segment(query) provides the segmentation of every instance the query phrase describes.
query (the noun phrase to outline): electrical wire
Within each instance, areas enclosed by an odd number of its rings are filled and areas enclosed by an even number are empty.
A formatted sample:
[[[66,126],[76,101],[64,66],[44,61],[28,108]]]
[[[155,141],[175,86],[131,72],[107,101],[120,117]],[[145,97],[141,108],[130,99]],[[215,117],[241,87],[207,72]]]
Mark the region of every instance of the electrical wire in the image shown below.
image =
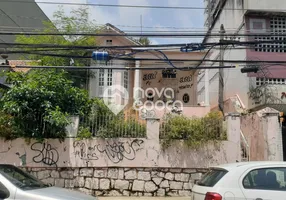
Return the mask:
[[[188,30],[186,31],[181,31],[184,32],[192,32],[207,33],[206,28],[198,27],[181,27],[163,26],[142,26],[142,28],[147,29],[167,29],[184,30]],[[1,30],[4,29],[26,29],[37,30],[46,29],[46,27],[40,26],[42,27],[28,26],[21,26],[19,25],[18,27],[12,26],[6,26],[0,25]],[[138,28],[141,28],[141,26],[123,25],[113,25],[116,27]],[[11,15],[9,13],[9,16],[19,17],[20,18],[36,19],[43,20],[40,18],[36,18],[23,16]],[[271,32],[273,31],[273,28],[267,28],[263,29],[259,29],[260,31]],[[228,32],[236,31],[236,28],[225,28],[225,31]],[[95,27],[102,27],[106,26],[106,24],[96,24]],[[253,30],[249,29],[244,29],[244,32],[253,32]],[[138,31],[132,30],[129,31],[135,32],[141,32],[141,30],[136,30]],[[57,28],[57,30],[62,31],[66,29],[63,29]],[[212,29],[212,31],[218,30],[219,32],[219,28],[215,28],[217,29]],[[154,32],[166,32],[164,31],[151,31]],[[0,15],[6,16],[4,14],[0,13]],[[52,20],[55,21],[59,21],[57,20]],[[180,32],[178,31],[174,31],[175,32]],[[127,30],[128,33],[129,30]],[[174,32],[172,31],[170,31],[170,32]]]
[[[120,57],[123,56],[130,56],[135,54],[135,52],[132,53],[132,54],[111,56],[111,59],[129,61],[159,61],[166,62],[175,68],[176,68],[172,62],[201,62],[198,66],[202,64],[204,62],[214,62],[212,63],[222,62],[222,60],[215,59],[205,59],[206,55],[203,59],[170,59],[165,55],[165,59],[149,58],[138,58]],[[89,56],[72,55],[64,54],[56,54],[48,53],[28,52],[19,52],[17,53],[22,53],[38,55],[45,56],[58,57],[69,58],[86,59],[90,59],[93,57]],[[276,60],[270,61],[272,60],[261,60],[257,61],[253,60],[223,60],[226,63],[252,63],[257,64],[261,63],[261,64],[265,63],[276,64],[286,64],[286,61]],[[149,51],[151,50],[146,50],[144,51],[140,51],[143,52]],[[157,51],[161,53],[160,51],[156,50]]]
[[[85,6],[104,7],[116,7],[133,8],[152,9],[170,9],[189,10],[204,10],[207,8],[203,7],[199,7],[181,6],[158,6],[138,5],[133,5],[113,4],[104,4],[90,3],[86,3],[66,2],[59,2],[41,1],[37,1],[36,3],[38,4],[42,4],[61,5],[68,5]],[[31,1],[15,0],[1,0],[1,2],[18,3],[34,3],[36,2]],[[264,11],[262,10],[273,11],[277,11],[281,12],[286,10],[280,9],[268,9],[270,8],[265,9],[257,8],[253,8],[253,10],[259,10]],[[241,8],[224,8],[224,10],[241,10],[245,11],[245,9]]]
[[[152,45],[134,45],[116,46],[92,46],[74,45],[67,45],[49,44],[39,44],[21,43],[0,43],[0,45],[4,44],[8,46],[14,46],[18,47],[22,46],[24,47],[43,48],[61,48],[86,49],[124,49],[128,48],[130,51],[130,48],[145,48],[150,47],[148,48],[171,47],[180,47],[188,45],[189,44],[184,43],[176,44],[170,44]],[[190,43],[193,44],[200,44],[198,43]]]
[[[206,53],[202,60],[200,62],[197,66],[198,67],[204,62],[205,62],[207,57],[210,52],[216,45],[213,45]]]
[[[189,37],[221,37],[221,34],[213,33],[208,34],[202,33],[188,33],[180,34],[171,33],[162,34],[164,33],[158,34],[153,34],[133,33],[126,33],[118,34],[110,33],[112,34],[106,33],[79,33],[81,32],[73,33],[61,33],[57,32],[53,33],[49,32],[50,33],[34,32],[6,32],[0,31],[0,35],[21,35],[32,36],[30,35],[37,36],[93,36],[97,37],[102,36],[117,37],[169,37],[173,38],[178,37],[182,38]],[[286,37],[286,33],[243,33],[239,34],[233,33],[228,33],[224,34],[224,37],[266,37],[275,36]]]
[[[243,42],[237,41],[226,41],[222,42],[204,43],[183,43],[171,44],[151,45],[135,45],[115,46],[87,46],[73,45],[43,44],[39,44],[19,43],[0,43],[0,45],[19,47],[48,48],[61,48],[82,49],[94,49],[92,50],[99,49],[120,49],[124,50],[125,49],[129,49],[130,51],[131,47],[133,50],[138,49],[147,48],[174,47],[189,47],[193,45],[199,45],[205,47],[205,48],[210,47],[214,45],[218,46],[223,45],[241,45],[239,46],[248,45],[269,44],[276,44],[285,43],[286,39],[284,40],[275,40],[255,41],[247,41]]]
[[[138,68],[134,67],[124,67],[120,68],[116,67],[97,67],[93,66],[87,67],[66,66],[23,66],[15,66],[11,67],[10,65],[0,65],[0,68],[10,68],[14,69],[19,68],[38,69],[72,69],[76,70],[97,69],[105,69],[124,70],[156,70],[173,69],[173,67],[142,67]],[[237,66],[218,66],[214,67],[205,66],[197,68],[195,67],[181,67],[177,69],[183,70],[187,70],[192,71],[190,70],[205,69],[226,68],[234,68]]]

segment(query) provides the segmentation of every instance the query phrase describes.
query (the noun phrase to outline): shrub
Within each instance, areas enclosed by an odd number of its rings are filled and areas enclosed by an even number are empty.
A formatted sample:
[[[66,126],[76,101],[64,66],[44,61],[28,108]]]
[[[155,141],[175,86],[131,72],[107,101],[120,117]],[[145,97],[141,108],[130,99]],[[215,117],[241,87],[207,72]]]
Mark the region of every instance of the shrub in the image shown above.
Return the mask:
[[[166,119],[163,123],[160,132],[160,136],[162,139],[162,144],[164,148],[169,147],[174,140],[183,140],[186,145],[193,148],[196,148],[208,142],[213,141],[220,141],[226,139],[226,131],[223,126],[223,117],[220,112],[211,112],[206,116],[202,118],[198,118],[192,119],[184,116],[172,115],[171,114],[167,115]]]
[[[86,127],[80,126],[78,131],[77,140],[87,139],[92,138],[93,135],[92,134],[89,129],[89,127]]]
[[[87,91],[74,87],[73,82],[68,79],[66,70],[54,70],[46,69],[44,70],[33,70],[27,74],[12,72],[7,73],[7,79],[13,86],[11,89],[4,93],[4,94],[0,101],[1,110],[8,116],[12,116],[9,119],[13,121],[13,127],[11,127],[13,134],[17,137],[34,138],[38,139],[47,138],[65,138],[65,127],[70,123],[68,120],[68,116],[73,115],[84,115],[88,116],[90,114],[92,102],[88,96]],[[4,120],[0,121],[0,125],[5,126]],[[1,135],[7,137],[3,134]]]

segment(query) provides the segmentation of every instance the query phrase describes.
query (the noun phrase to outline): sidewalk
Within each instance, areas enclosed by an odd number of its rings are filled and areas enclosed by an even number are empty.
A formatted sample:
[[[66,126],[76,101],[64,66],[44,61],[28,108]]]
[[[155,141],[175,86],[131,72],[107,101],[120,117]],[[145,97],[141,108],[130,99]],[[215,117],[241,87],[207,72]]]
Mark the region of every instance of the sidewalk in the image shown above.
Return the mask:
[[[191,200],[191,197],[139,197],[135,196],[133,197],[99,197],[99,200],[129,200],[133,199],[148,200]]]

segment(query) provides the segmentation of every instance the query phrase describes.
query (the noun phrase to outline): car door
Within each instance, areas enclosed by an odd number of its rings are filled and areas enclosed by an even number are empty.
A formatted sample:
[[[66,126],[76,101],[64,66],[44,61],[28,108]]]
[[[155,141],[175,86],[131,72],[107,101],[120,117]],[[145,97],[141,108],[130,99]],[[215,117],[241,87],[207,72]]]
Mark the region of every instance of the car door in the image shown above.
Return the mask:
[[[257,168],[249,169],[241,176],[240,181],[240,186],[242,191],[244,195],[247,200],[286,200],[286,167],[259,167]]]

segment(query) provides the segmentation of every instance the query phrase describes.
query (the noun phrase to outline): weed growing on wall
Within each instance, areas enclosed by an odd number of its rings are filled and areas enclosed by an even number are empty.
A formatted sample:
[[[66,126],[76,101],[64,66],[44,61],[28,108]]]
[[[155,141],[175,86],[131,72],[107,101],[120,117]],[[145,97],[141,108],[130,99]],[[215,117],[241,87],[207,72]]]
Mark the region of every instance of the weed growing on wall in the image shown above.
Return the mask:
[[[174,141],[179,140],[183,140],[186,145],[191,148],[197,148],[211,141],[219,141],[226,140],[227,138],[226,130],[223,125],[223,115],[219,112],[211,112],[206,116],[202,118],[189,118],[184,116],[172,115],[171,114],[167,115],[161,127],[160,132],[160,137],[162,140],[162,144],[163,148],[168,148]]]

